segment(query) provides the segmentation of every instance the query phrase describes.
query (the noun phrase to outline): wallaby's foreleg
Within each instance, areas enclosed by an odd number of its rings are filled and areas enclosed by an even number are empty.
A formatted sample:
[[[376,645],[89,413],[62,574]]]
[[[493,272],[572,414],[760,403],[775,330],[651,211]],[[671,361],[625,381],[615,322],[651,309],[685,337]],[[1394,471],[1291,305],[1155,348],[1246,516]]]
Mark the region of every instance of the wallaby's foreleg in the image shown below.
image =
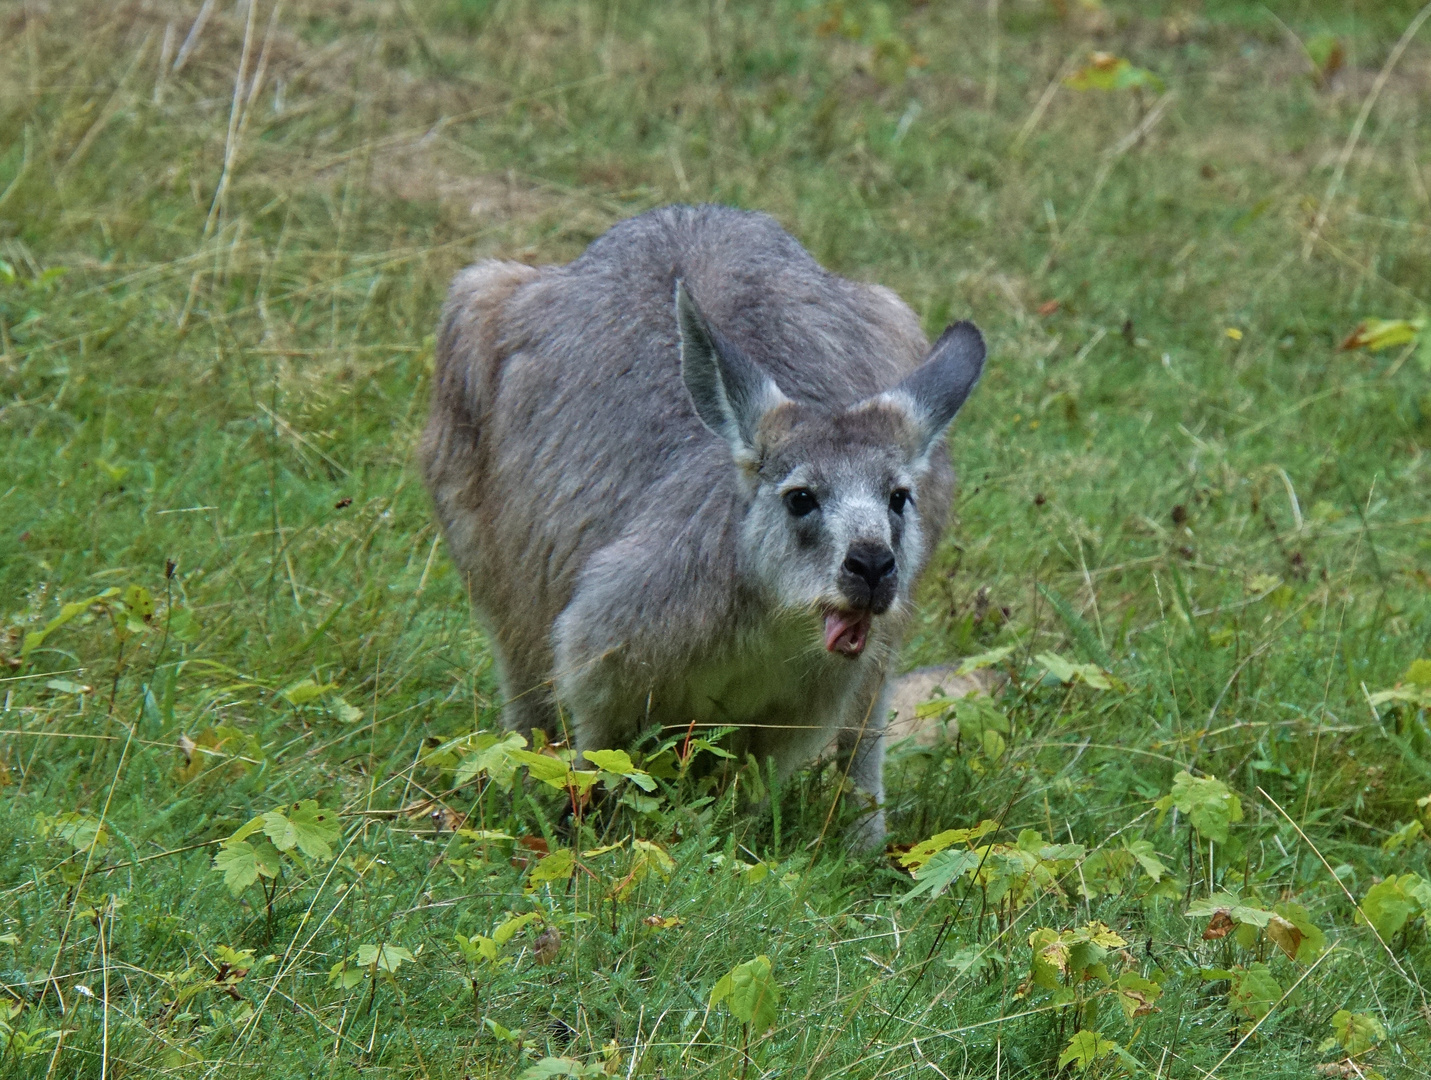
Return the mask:
[[[885,752],[885,739],[890,697],[889,683],[881,676],[866,682],[852,695],[839,735],[837,744],[842,759],[848,767],[847,775],[855,790],[853,797],[867,812],[855,826],[853,844],[863,851],[882,846],[885,836],[883,768]]]

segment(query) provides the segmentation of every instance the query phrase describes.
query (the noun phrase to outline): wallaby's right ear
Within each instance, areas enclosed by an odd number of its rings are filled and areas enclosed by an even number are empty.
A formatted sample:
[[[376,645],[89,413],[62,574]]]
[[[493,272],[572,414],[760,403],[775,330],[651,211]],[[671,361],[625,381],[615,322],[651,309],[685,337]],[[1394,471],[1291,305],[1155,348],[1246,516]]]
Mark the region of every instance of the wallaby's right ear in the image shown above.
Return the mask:
[[[752,361],[710,328],[682,281],[677,280],[675,292],[675,305],[679,333],[682,378],[700,418],[709,429],[726,440],[739,462],[744,463],[753,460],[759,421],[765,413],[789,401],[773,381]]]

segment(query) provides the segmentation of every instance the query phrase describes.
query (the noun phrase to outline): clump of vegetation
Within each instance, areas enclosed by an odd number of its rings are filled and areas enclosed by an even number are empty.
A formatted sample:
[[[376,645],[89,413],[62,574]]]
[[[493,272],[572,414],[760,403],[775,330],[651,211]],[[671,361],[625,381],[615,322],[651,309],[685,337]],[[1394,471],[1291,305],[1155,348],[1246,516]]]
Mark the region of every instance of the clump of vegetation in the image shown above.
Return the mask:
[[[1431,906],[1431,565],[1424,494],[1431,479],[1431,267],[1424,258],[1431,146],[1417,81],[1431,54],[1419,4],[1343,5],[1014,0],[988,5],[736,0],[714,5],[462,0],[374,4],[162,1],[145,5],[25,4],[6,12],[0,67],[0,1062],[14,1076],[274,1075],[669,1076],[1420,1076],[1431,1053],[1424,988]],[[922,734],[891,750],[888,858],[852,858],[836,762],[785,781],[725,748],[720,731],[649,731],[631,748],[583,755],[500,731],[496,680],[412,468],[444,286],[473,255],[561,262],[622,217],[671,201],[725,201],[772,212],[831,269],[895,287],[934,330],[967,314],[991,332],[989,372],[952,438],[963,481],[955,523],[929,574],[906,658],[978,675],[991,693],[919,705]]]

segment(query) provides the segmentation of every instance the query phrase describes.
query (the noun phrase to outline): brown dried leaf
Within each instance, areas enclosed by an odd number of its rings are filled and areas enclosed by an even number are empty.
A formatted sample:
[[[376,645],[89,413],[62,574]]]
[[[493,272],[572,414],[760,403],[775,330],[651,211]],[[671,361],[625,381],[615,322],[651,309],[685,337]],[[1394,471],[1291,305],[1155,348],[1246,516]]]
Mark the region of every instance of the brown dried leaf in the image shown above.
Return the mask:
[[[554,926],[548,925],[533,943],[533,956],[537,964],[545,966],[551,964],[556,960],[561,942],[561,936],[559,930]]]
[[[1295,959],[1304,936],[1301,930],[1291,922],[1278,915],[1273,914],[1266,928],[1267,935],[1286,955],[1290,959]]]
[[[1211,918],[1202,936],[1204,940],[1218,940],[1226,937],[1237,925],[1226,909],[1218,909]]]

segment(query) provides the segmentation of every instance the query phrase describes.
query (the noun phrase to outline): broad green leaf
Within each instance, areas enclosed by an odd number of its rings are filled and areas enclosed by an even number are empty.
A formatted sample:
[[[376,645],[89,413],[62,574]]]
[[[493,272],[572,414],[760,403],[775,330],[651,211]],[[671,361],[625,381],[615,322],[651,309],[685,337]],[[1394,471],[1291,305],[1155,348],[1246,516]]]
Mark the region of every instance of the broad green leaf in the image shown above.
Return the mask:
[[[149,590],[139,585],[131,584],[122,591],[121,602],[131,615],[140,620],[147,623],[154,615],[155,607],[154,602]]]
[[[483,772],[502,790],[510,792],[513,775],[519,763],[512,756],[512,752],[522,750],[526,745],[526,739],[518,732],[507,732],[499,738],[495,733],[483,733],[474,740],[473,752],[464,755],[454,775],[452,783],[453,787],[461,787]]]
[[[83,852],[93,850],[97,852],[107,846],[109,841],[108,831],[99,819],[87,814],[75,812],[66,812],[49,819],[47,832],[70,844],[76,852]]]
[[[1134,857],[1147,875],[1155,883],[1159,882],[1163,876],[1169,873],[1169,868],[1159,860],[1155,847],[1149,840],[1139,840],[1126,843],[1125,847]]]
[[[1138,88],[1146,88],[1159,93],[1164,90],[1164,83],[1159,77],[1146,69],[1132,65],[1127,59],[1104,52],[1095,52],[1090,55],[1088,64],[1065,79],[1065,84],[1074,89],[1083,90],[1094,89],[1108,91]]]
[[[292,684],[279,692],[279,696],[295,707],[310,703],[337,689],[336,684],[331,683],[319,684],[309,677]]]
[[[261,877],[275,877],[278,869],[278,856],[276,850],[268,842],[261,842],[256,846],[245,841],[228,842],[215,853],[213,864],[215,870],[223,873],[225,883],[233,896],[237,896]]]
[[[543,918],[542,913],[538,911],[533,911],[509,918],[499,925],[493,932],[492,939],[497,947],[505,945],[519,930],[528,925]],[[572,853],[567,849],[558,849],[565,852],[568,856]]]
[[[956,675],[963,676],[968,675],[974,671],[990,667],[1000,663],[1016,649],[1018,645],[1008,645],[999,647],[965,658],[956,669]]]
[[[345,990],[350,990],[362,983],[366,973],[362,968],[352,964],[347,960],[341,960],[329,968],[328,982],[329,986],[337,986]]]
[[[474,964],[481,960],[495,962],[498,957],[498,946],[494,939],[481,935],[475,935],[469,939],[460,933],[456,933],[453,938],[467,963]]]
[[[1402,825],[1382,842],[1382,850],[1390,853],[1394,853],[1403,847],[1413,844],[1425,831],[1423,823],[1417,819]]]
[[[617,750],[601,750],[597,751],[584,751],[582,756],[603,771],[627,778],[647,792],[655,789],[655,782],[649,774],[636,768],[625,751]]]
[[[63,605],[57,616],[52,619],[40,630],[27,633],[23,640],[19,658],[23,660],[44,642],[48,636],[88,610],[92,605],[103,604],[121,591],[116,587],[111,587],[83,600],[71,602]]]
[[[1283,990],[1265,964],[1255,963],[1244,969],[1235,967],[1231,972],[1231,985],[1228,996],[1229,1005],[1254,1021],[1262,1019],[1282,997]]]
[[[337,842],[341,833],[341,824],[337,811],[319,807],[315,800],[304,800],[289,807],[286,814],[288,824],[298,848],[308,857],[322,861],[332,858],[331,845]]]
[[[931,899],[939,896],[957,879],[978,866],[980,860],[978,852],[967,849],[954,850],[943,850],[936,853],[926,862],[921,864],[914,874],[917,884],[896,902],[902,904],[920,895],[928,893]]]
[[[377,969],[391,974],[396,972],[404,962],[411,962],[416,958],[408,949],[384,943],[380,945],[366,944],[359,947],[356,956],[357,963],[362,967],[370,968],[376,965]]]
[[[559,1077],[586,1078],[601,1078],[607,1075],[601,1063],[583,1063],[571,1057],[544,1057],[518,1075],[520,1080],[546,1080]]]
[[[234,844],[245,840],[250,836],[264,829],[266,823],[264,815],[259,815],[253,818],[222,843],[227,844]]]
[[[1423,658],[1412,662],[1402,677],[1401,681],[1410,685],[1426,689],[1431,689],[1431,659]]]
[[[1107,690],[1112,688],[1112,682],[1106,673],[1096,665],[1087,663],[1075,663],[1055,653],[1042,653],[1034,656],[1034,662],[1040,665],[1062,683],[1069,685],[1079,682],[1099,690]]]
[[[1093,1063],[1110,1054],[1115,1054],[1119,1048],[1119,1044],[1113,1040],[1105,1038],[1093,1031],[1085,1029],[1076,1033],[1058,1059],[1057,1067],[1060,1070],[1072,1064],[1081,1072],[1087,1071]]]
[[[635,766],[626,752],[618,749],[607,749],[609,750],[584,751],[582,756],[600,769],[610,772],[624,775],[633,770]]]
[[[564,881],[570,877],[575,868],[575,859],[571,849],[560,848],[542,858],[533,868],[528,879],[530,886],[545,882]]]
[[[1220,844],[1226,843],[1230,824],[1242,820],[1243,811],[1240,799],[1226,784],[1213,777],[1195,778],[1185,771],[1179,771],[1174,778],[1171,794],[1172,803],[1188,817],[1194,829],[1203,837]]]
[[[751,1025],[752,1032],[762,1034],[774,1026],[776,1020],[779,992],[773,980],[771,962],[768,956],[762,954],[751,960],[736,966],[715,985],[710,1000],[711,1007],[725,999],[731,1012],[737,1019]]]
[[[913,870],[927,862],[938,852],[956,843],[969,843],[974,842],[999,829],[998,823],[986,818],[973,828],[956,829],[943,831],[915,845],[908,851],[898,856],[898,861],[907,868]]]
[[[1344,1009],[1337,1012],[1330,1021],[1332,1036],[1323,1045],[1323,1049],[1330,1049],[1332,1045],[1339,1045],[1347,1057],[1356,1058],[1369,1052],[1387,1038],[1387,1031],[1378,1019],[1367,1013],[1353,1013]]]
[[[532,777],[555,788],[564,789],[567,785],[570,768],[567,762],[552,756],[525,750],[512,749],[507,752],[512,759],[526,765]]]
[[[1358,925],[1369,923],[1384,942],[1388,940],[1411,920],[1422,913],[1422,905],[1406,887],[1419,879],[1413,873],[1399,877],[1393,876],[1372,886],[1363,900],[1355,919]]]

